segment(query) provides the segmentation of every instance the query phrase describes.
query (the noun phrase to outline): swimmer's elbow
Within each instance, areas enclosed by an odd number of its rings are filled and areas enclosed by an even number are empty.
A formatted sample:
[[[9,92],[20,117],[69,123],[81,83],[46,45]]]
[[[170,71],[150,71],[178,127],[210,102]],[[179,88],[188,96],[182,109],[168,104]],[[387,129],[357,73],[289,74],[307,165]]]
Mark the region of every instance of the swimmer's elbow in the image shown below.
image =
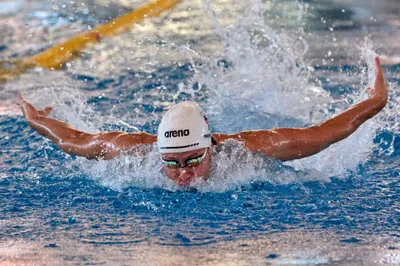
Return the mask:
[[[58,145],[63,151],[71,155],[79,156],[80,157],[84,157],[90,160],[111,159],[110,153],[110,149],[108,143],[100,140],[90,140],[82,138],[78,139],[75,137],[69,137],[71,138],[66,138],[59,142]]]
[[[349,123],[345,124],[333,124],[335,123],[329,124],[327,123],[320,126],[319,125],[320,131],[320,135],[319,139],[321,140],[321,145],[323,145],[324,149],[335,143],[340,141],[348,137],[358,129],[359,125],[360,124],[353,123],[350,120]]]
[[[281,153],[278,159],[282,161],[286,161],[304,158],[314,155],[329,147],[332,143],[332,138],[331,134],[319,126],[314,126],[307,128],[298,130],[292,137],[290,141],[288,140],[285,146],[285,152]]]

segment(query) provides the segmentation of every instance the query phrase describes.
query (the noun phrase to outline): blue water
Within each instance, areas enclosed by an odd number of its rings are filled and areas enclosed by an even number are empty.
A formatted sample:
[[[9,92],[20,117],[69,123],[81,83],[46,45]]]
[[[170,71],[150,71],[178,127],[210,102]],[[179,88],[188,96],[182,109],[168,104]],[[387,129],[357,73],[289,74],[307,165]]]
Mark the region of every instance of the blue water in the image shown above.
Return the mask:
[[[187,189],[179,189],[158,173],[159,162],[155,153],[144,159],[124,157],[110,162],[89,161],[64,154],[52,143],[31,130],[13,104],[19,91],[38,106],[53,105],[56,117],[86,131],[115,130],[156,132],[162,114],[173,102],[186,99],[195,100],[206,109],[214,132],[234,132],[240,130],[289,126],[298,127],[321,122],[363,98],[361,91],[371,79],[371,62],[363,62],[376,49],[394,58],[399,55],[400,46],[393,42],[384,47],[377,44],[382,35],[389,41],[399,25],[392,22],[398,8],[396,1],[382,1],[381,8],[373,9],[370,2],[347,4],[321,4],[311,1],[300,25],[307,36],[308,52],[298,48],[280,53],[277,48],[265,51],[261,42],[254,48],[239,40],[246,37],[240,27],[223,29],[223,23],[209,26],[213,31],[199,37],[196,32],[182,33],[170,29],[155,33],[151,22],[149,33],[142,29],[138,33],[148,38],[139,45],[146,50],[140,61],[134,61],[137,50],[128,43],[133,34],[127,34],[90,49],[69,68],[56,72],[32,71],[17,79],[1,85],[2,114],[0,120],[0,263],[55,265],[205,265],[267,265],[351,265],[400,265],[400,143],[399,116],[400,68],[397,62],[384,66],[390,91],[390,102],[384,113],[359,129],[353,137],[336,146],[308,159],[282,164],[272,170],[256,168],[256,160],[268,161],[268,158],[251,157],[243,167],[233,168],[237,162],[217,161],[228,170],[216,171],[210,182]],[[98,15],[80,16],[73,3],[57,10],[48,3],[33,2],[18,18],[11,9],[7,14],[1,14],[5,29],[26,22],[51,32],[72,25],[83,28],[106,15],[113,17],[126,8],[123,3],[116,4],[110,11],[101,9]],[[277,15],[277,20],[265,22],[272,27],[263,28],[260,20],[245,25],[248,29],[263,30],[289,46],[293,44],[277,31],[267,31],[279,26],[281,20],[287,20],[287,33],[296,30],[299,4],[282,0],[262,15],[267,19]],[[8,41],[0,51],[1,57],[24,56],[28,53],[19,43],[21,33],[6,36]],[[200,5],[184,3],[177,10],[181,12],[170,23],[177,23],[197,14]],[[210,5],[209,19],[230,20],[219,14],[210,15],[220,10]],[[180,45],[189,41],[195,52],[182,49]],[[111,61],[94,56],[102,51],[111,57]],[[77,14],[74,20],[64,21],[66,14]],[[45,45],[43,41],[33,48],[37,53]],[[332,37],[344,42],[334,47]],[[364,38],[367,34],[373,44],[365,44]],[[357,55],[345,53],[346,49],[357,51]],[[122,55],[116,59],[115,45]],[[334,31],[324,24],[337,25]],[[330,51],[332,55],[321,54],[321,50]],[[302,64],[314,67],[309,72]],[[217,41],[210,38],[214,34],[220,37]],[[194,23],[186,22],[185,27],[190,28]],[[299,56],[294,64],[289,58]],[[45,16],[36,16],[39,9]],[[52,21],[59,16],[61,23]],[[203,10],[209,2],[203,1]]]

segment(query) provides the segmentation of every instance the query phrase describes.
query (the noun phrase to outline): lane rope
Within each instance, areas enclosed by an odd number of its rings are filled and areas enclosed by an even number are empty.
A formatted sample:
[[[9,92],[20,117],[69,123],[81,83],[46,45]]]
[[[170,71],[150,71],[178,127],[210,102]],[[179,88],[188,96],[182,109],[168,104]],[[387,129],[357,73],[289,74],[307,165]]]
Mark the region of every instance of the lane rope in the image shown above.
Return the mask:
[[[180,0],[157,0],[157,1],[149,3],[115,19],[109,22],[96,27],[92,30],[74,37],[62,43],[49,48],[38,54],[26,59],[0,62],[0,81],[6,81],[24,72],[29,69],[36,67],[41,67],[47,69],[56,70],[62,68],[65,63],[73,59],[82,50],[89,44],[98,42],[103,38],[119,34],[131,28],[134,23],[150,17],[155,17],[159,15],[163,12],[171,9],[177,5]]]

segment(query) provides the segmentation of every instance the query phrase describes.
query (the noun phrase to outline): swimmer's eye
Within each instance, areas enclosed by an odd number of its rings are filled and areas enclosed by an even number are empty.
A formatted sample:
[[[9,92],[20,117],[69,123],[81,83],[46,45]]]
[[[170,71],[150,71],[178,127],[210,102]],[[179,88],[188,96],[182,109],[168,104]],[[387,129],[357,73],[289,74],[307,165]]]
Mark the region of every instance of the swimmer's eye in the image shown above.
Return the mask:
[[[207,148],[204,153],[200,156],[196,158],[188,159],[185,161],[185,165],[184,166],[180,166],[179,162],[175,160],[164,160],[162,157],[161,159],[164,165],[169,168],[172,169],[183,168],[188,167],[190,168],[199,166],[207,155]]]
[[[186,166],[190,168],[192,167],[196,167],[200,165],[203,159],[201,155],[200,157],[187,160],[186,162]]]
[[[169,168],[175,169],[179,167],[179,165],[177,161],[172,161],[174,160],[169,161],[165,160],[162,159],[163,164]]]

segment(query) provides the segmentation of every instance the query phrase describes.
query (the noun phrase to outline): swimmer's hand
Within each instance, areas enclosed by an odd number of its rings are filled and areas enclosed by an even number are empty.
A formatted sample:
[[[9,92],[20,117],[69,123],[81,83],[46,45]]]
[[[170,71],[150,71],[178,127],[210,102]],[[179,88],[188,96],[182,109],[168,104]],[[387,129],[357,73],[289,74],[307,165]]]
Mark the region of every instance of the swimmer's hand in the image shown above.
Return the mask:
[[[366,91],[371,99],[375,99],[383,104],[383,106],[386,105],[388,97],[387,92],[387,87],[385,83],[385,79],[383,70],[381,65],[379,56],[378,55],[375,59],[377,71],[376,69],[376,76],[374,86],[373,88],[367,88]]]
[[[46,108],[42,110],[38,110],[31,104],[24,99],[20,93],[18,96],[18,103],[20,106],[23,114],[28,121],[33,120],[35,120],[39,117],[37,116],[42,116],[47,117],[53,109],[52,107],[46,107]]]

